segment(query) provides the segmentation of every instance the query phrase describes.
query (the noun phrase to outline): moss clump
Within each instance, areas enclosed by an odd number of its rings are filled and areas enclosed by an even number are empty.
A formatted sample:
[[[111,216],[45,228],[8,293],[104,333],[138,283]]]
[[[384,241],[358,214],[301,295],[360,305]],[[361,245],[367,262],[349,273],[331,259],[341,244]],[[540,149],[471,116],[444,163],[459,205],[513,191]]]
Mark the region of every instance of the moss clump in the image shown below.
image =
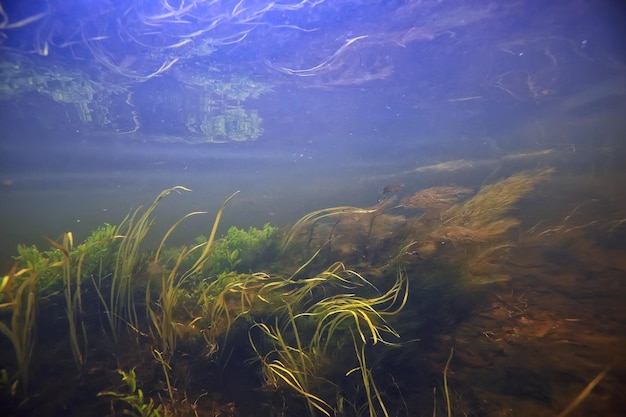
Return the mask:
[[[203,269],[205,273],[204,275],[215,276],[228,272],[239,272],[243,273],[252,271],[264,264],[269,257],[267,255],[272,251],[273,243],[272,239],[275,235],[278,229],[268,223],[260,229],[251,227],[247,230],[234,227],[229,228],[227,234],[220,240],[215,243],[211,253],[207,259]],[[201,241],[205,238],[201,237],[197,239]]]

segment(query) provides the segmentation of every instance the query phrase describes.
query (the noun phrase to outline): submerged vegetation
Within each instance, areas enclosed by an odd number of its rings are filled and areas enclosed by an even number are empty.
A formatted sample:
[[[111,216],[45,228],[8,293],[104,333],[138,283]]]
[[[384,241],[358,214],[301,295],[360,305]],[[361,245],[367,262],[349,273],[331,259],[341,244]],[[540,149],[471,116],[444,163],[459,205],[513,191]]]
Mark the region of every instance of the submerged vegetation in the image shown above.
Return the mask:
[[[15,265],[0,281],[0,331],[13,352],[13,359],[7,359],[8,345],[2,345],[4,354],[1,387],[4,407],[33,411],[42,405],[34,398],[48,395],[43,363],[56,361],[57,372],[70,376],[72,387],[61,401],[70,402],[74,391],[86,384],[100,415],[122,413],[139,416],[234,415],[386,416],[412,414],[405,398],[411,391],[412,375],[393,375],[393,369],[417,365],[421,337],[435,337],[455,320],[446,306],[463,296],[471,311],[480,301],[478,285],[509,279],[502,262],[519,243],[520,221],[512,216],[514,204],[555,173],[549,168],[521,172],[479,189],[443,186],[420,190],[397,201],[390,197],[370,208],[342,206],[313,211],[285,231],[266,223],[262,229],[232,227],[221,237],[217,235],[221,217],[233,195],[226,199],[216,214],[207,237],[201,235],[190,246],[170,247],[166,243],[182,222],[203,212],[191,212],[172,225],[152,252],[143,242],[154,221],[158,202],[174,191],[191,191],[179,186],[162,191],[148,208],[134,210],[117,225],[99,225],[83,243],[76,245],[72,233],[67,231],[46,250],[19,245]],[[434,397],[434,416],[463,406],[449,386],[454,347],[446,343],[447,360],[442,357],[444,409]],[[251,393],[249,398],[232,394],[246,389]],[[73,357],[74,368],[61,364]],[[528,236],[541,235],[536,226]],[[126,387],[118,388],[120,374]],[[517,311],[524,308],[517,298]]]

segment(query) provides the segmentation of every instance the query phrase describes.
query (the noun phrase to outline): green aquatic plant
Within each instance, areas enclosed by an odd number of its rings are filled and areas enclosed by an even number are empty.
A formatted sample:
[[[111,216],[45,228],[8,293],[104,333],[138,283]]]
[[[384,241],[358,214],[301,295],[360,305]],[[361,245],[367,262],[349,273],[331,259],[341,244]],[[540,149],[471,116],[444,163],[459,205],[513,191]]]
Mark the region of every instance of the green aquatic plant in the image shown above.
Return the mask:
[[[290,305],[297,306],[307,297],[311,295],[314,288],[323,283],[329,284],[333,279],[344,280],[336,273],[341,269],[346,269],[339,262],[315,277],[294,281],[294,276],[310,263],[315,255],[304,264],[289,278],[278,276],[271,276],[262,272],[247,274],[240,274],[232,271],[219,274],[217,278],[207,284],[201,283],[202,288],[198,302],[201,306],[205,316],[210,317],[210,328],[208,332],[208,338],[214,344],[218,336],[227,336],[234,321],[241,317],[250,317],[252,312],[264,311],[275,315],[279,314],[287,299]]]
[[[13,257],[18,264],[18,270],[25,269],[35,269],[39,271],[37,282],[38,292],[43,293],[50,291],[57,291],[60,286],[60,282],[58,272],[53,268],[48,268],[49,264],[62,260],[62,253],[55,248],[44,251],[39,250],[35,245],[26,246],[28,245],[18,244],[17,249],[18,256]]]
[[[116,338],[122,324],[127,324],[138,329],[138,319],[133,292],[133,278],[140,260],[140,247],[148,231],[154,222],[152,214],[161,200],[174,191],[192,191],[185,187],[176,186],[162,191],[148,208],[143,213],[140,206],[130,214],[116,227],[115,234],[123,236],[118,247],[113,275],[111,281],[108,305],[105,305],[113,336]]]
[[[20,243],[17,248],[18,255],[14,259],[19,263],[19,267],[26,268],[36,269],[44,272],[49,262],[51,257],[54,257],[53,252],[41,252],[35,245],[27,246]],[[58,259],[60,259],[59,255]]]
[[[123,402],[130,408],[124,411],[125,414],[137,417],[165,417],[169,415],[160,403],[158,406],[152,398],[147,399],[141,389],[137,387],[137,380],[134,368],[127,372],[118,369],[118,373],[122,376],[122,380],[126,385],[130,392],[126,393],[111,391],[105,391],[98,393],[98,396],[110,396]]]
[[[184,281],[177,274],[178,268],[184,258],[188,255],[189,251],[186,250],[181,253],[175,266],[171,271],[161,271],[157,262],[154,263],[150,266],[152,275],[146,287],[146,310],[151,326],[150,328],[153,340],[160,346],[161,351],[168,359],[174,351],[177,341],[176,326],[177,328],[177,321],[174,315],[176,307],[179,303],[180,298],[182,294],[181,287]],[[158,300],[157,307],[153,305],[152,297],[151,282],[153,279],[158,280],[159,288]]]
[[[313,391],[324,380],[318,376],[318,370],[320,363],[319,358],[305,346],[291,308],[287,305],[290,319],[285,328],[282,330],[277,318],[274,326],[269,326],[264,323],[258,323],[253,327],[261,330],[263,334],[272,344],[274,348],[267,353],[262,354],[251,336],[249,336],[251,345],[257,354],[262,364],[263,374],[266,384],[274,389],[278,389],[282,384],[287,386],[306,399],[309,410],[311,416],[315,415],[315,409],[330,417],[332,410],[332,406],[318,395],[314,395]],[[289,330],[293,333],[294,343],[290,344],[283,335]]]
[[[102,257],[108,254],[102,250],[109,247],[110,242],[121,237],[113,234],[114,228],[107,227],[103,229],[98,229],[82,244],[74,248],[74,241],[72,232],[64,233],[60,244],[50,239],[46,238],[49,242],[62,255],[62,259],[50,265],[51,267],[60,268],[60,277],[63,284],[63,292],[66,303],[66,314],[68,319],[71,351],[78,366],[85,364],[84,354],[87,350],[87,331],[83,315],[82,300],[82,283],[85,271],[85,262],[87,258],[91,265],[86,272],[93,274],[96,262],[102,266]],[[82,341],[82,349],[79,340],[79,334],[78,325],[80,325],[80,337]]]
[[[273,349],[263,352],[249,331],[249,340],[261,362],[265,383],[275,389],[287,387],[307,401],[310,415],[315,415],[317,411],[329,416],[338,407],[331,406],[329,398],[336,397],[340,402],[341,381],[327,379],[329,359],[351,338],[355,349],[355,360],[359,366],[350,370],[346,369],[346,377],[357,371],[361,372],[369,412],[372,417],[380,410],[388,416],[381,394],[376,385],[372,374],[365,361],[365,345],[379,343],[393,345],[388,336],[399,338],[398,333],[386,322],[385,317],[398,314],[405,306],[408,296],[408,280],[403,270],[399,268],[395,284],[386,292],[380,295],[369,297],[356,295],[358,290],[379,293],[376,288],[357,272],[346,269],[342,263],[336,263],[315,277],[298,280],[267,278],[264,284],[255,289],[254,296],[272,306],[275,325],[271,325],[266,321],[254,325],[251,329],[259,329]],[[338,290],[342,292],[320,299],[319,295]],[[280,293],[280,297],[268,296]],[[254,299],[249,296],[247,303]]]
[[[62,259],[51,266],[61,268],[61,277],[64,289],[63,293],[66,301],[66,313],[68,318],[70,342],[72,353],[78,365],[84,365],[84,359],[83,352],[86,351],[87,341],[87,334],[82,316],[81,276],[80,271],[82,262],[79,263],[75,276],[73,278],[73,266],[74,260],[72,255],[73,247],[73,236],[71,232],[67,232],[63,234],[62,245],[48,239],[52,246],[59,250],[62,254]],[[77,325],[79,319],[82,330],[83,342],[84,350],[80,346]],[[81,261],[85,258],[81,255]]]
[[[108,223],[103,223],[96,228],[92,232],[81,244],[76,246],[73,251],[73,255],[82,257],[83,259],[81,268],[84,274],[90,274],[97,275],[102,267],[107,268],[114,263],[114,258],[116,249],[116,245],[121,236],[116,233],[117,227]]]
[[[214,341],[217,336],[228,334],[232,325],[238,318],[245,317],[251,318],[265,314],[270,314],[276,316],[286,313],[286,307],[290,306],[294,311],[302,311],[307,303],[311,301],[317,292],[331,291],[340,288],[354,288],[370,284],[356,272],[349,270],[340,262],[336,262],[326,269],[313,277],[294,279],[299,270],[289,278],[278,276],[272,276],[261,272],[250,274],[238,274],[233,272],[221,274],[214,280],[205,286],[201,293],[198,302],[202,307],[205,316],[210,317],[210,338]]]
[[[38,278],[49,267],[44,257],[36,264],[29,263],[27,267],[17,271],[17,264],[2,279],[0,283],[0,293],[1,297],[0,312],[8,311],[11,317],[9,322],[0,321],[0,332],[9,339],[14,349],[17,365],[17,372],[13,378],[21,382],[24,394],[27,392],[30,365],[36,341],[35,333],[38,313],[39,295],[37,284]]]
[[[2,308],[12,308],[12,318],[10,327],[0,322],[0,330],[12,341],[18,361],[19,374],[25,386],[27,378],[27,371],[34,346],[34,330],[36,322],[37,306],[40,294],[47,293],[49,288],[57,286],[61,288],[66,302],[66,310],[69,326],[69,337],[72,353],[78,366],[83,364],[87,343],[85,326],[82,316],[82,277],[81,268],[90,248],[98,244],[104,243],[105,238],[98,241],[90,240],[74,249],[72,232],[63,233],[62,244],[47,238],[53,248],[42,253],[34,246],[19,245],[17,261],[24,267],[17,273],[14,268],[11,273],[4,277],[0,298],[3,302]]]
[[[258,260],[264,256],[271,247],[278,228],[266,223],[262,229],[251,227],[247,230],[238,228],[234,226],[229,228],[225,236],[215,242],[213,249],[209,255],[203,268],[203,273],[210,276],[216,276],[222,273],[233,271],[244,272],[249,272],[254,269]]]
[[[313,306],[296,317],[314,317],[316,322],[316,328],[310,344],[317,350],[326,352],[337,331],[349,328],[357,334],[362,344],[366,344],[370,339],[373,345],[379,342],[386,344],[393,344],[384,338],[385,334],[399,338],[398,334],[385,322],[384,316],[394,315],[400,312],[404,307],[408,298],[408,280],[403,272],[399,270],[396,282],[385,294],[373,298],[362,297],[349,293],[341,293],[316,302]]]
[[[210,326],[206,336],[211,343],[216,343],[218,337],[227,338],[233,324],[238,319],[242,317],[250,317],[251,310],[260,304],[266,304],[269,310],[273,308],[269,300],[260,295],[262,288],[268,283],[275,280],[265,273],[243,274],[231,273],[222,274],[204,289],[199,300],[205,316],[209,317]]]
[[[300,267],[287,281],[278,285],[280,291],[286,292],[287,298],[290,304],[297,307],[301,311],[306,308],[306,304],[312,302],[317,293],[323,293],[327,291],[333,291],[339,288],[344,289],[351,289],[371,284],[359,274],[349,269],[341,262],[335,262],[324,270],[317,274],[311,277],[296,279],[295,278],[308,263],[308,262]],[[271,288],[269,285],[264,289],[268,290]]]
[[[174,351],[177,343],[177,330],[180,326],[174,314],[182,294],[182,287],[189,278],[201,271],[210,253],[224,209],[228,203],[240,191],[237,191],[225,200],[220,207],[213,223],[210,236],[207,241],[189,248],[183,248],[180,252],[175,264],[170,271],[163,270],[160,266],[160,255],[167,239],[184,220],[194,215],[203,213],[197,212],[189,213],[171,226],[164,236],[156,252],[155,258],[150,267],[152,278],[159,278],[160,290],[158,298],[158,309],[154,309],[151,298],[151,284],[149,280],[146,289],[146,304],[147,314],[150,319],[153,337],[159,344],[162,357],[168,359]],[[194,252],[203,250],[191,267],[186,270],[181,269],[184,261],[191,257]]]
[[[371,369],[367,365],[365,353],[365,343],[359,343],[351,328],[350,332],[352,339],[356,357],[358,362],[358,366],[348,371],[345,376],[348,376],[357,371],[361,373],[364,391],[367,403],[368,412],[370,417],[376,417],[379,415],[374,400],[377,402],[380,409],[385,417],[389,417],[389,414],[378,388],[373,377]]]

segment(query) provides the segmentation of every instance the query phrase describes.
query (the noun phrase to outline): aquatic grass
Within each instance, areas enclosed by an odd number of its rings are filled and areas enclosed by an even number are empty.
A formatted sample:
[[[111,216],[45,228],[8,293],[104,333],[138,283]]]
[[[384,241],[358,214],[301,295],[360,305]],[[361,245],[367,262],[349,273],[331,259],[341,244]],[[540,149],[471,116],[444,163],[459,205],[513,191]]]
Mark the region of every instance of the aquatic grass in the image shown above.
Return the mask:
[[[160,272],[160,293],[158,297],[158,312],[152,305],[151,282],[152,278],[150,278],[146,286],[146,311],[151,324],[150,329],[153,340],[160,346],[161,352],[169,358],[176,348],[177,339],[176,328],[177,323],[174,317],[174,309],[178,303],[181,293],[180,288],[181,282],[176,280],[176,271],[178,267],[188,253],[186,250],[181,253],[173,270],[168,273]]]
[[[348,293],[338,294],[319,301],[306,311],[295,317],[315,317],[317,324],[311,340],[311,345],[322,352],[326,352],[336,331],[344,328],[354,329],[362,343],[366,344],[370,339],[373,344],[380,342],[389,345],[395,344],[385,339],[385,335],[390,335],[396,338],[401,337],[386,321],[384,316],[395,315],[403,309],[408,299],[408,281],[403,270],[399,269],[395,283],[387,292],[377,297],[367,298]]]
[[[355,329],[364,344],[370,339],[375,344],[379,341],[387,343],[380,332],[386,332],[398,336],[388,325],[379,323],[385,323],[383,318],[380,314],[368,300],[349,294],[341,294],[315,304],[311,311],[299,316],[315,316],[319,318],[313,339],[312,344],[319,347],[323,352],[327,351],[336,331],[349,321],[353,325],[347,327]]]
[[[244,274],[229,273],[221,275],[204,290],[200,299],[203,309],[210,318],[210,329],[207,337],[214,343],[219,336],[227,338],[233,323],[240,317],[247,315],[252,309],[257,298],[263,302],[270,304],[269,300],[259,294],[262,288],[272,282],[270,276],[264,273]],[[216,294],[215,293],[218,286],[223,286]]]
[[[168,359],[174,351],[177,341],[176,327],[177,323],[174,317],[174,309],[178,303],[181,293],[181,289],[184,279],[178,279],[178,272],[183,262],[197,249],[203,245],[197,245],[191,249],[185,248],[181,250],[174,266],[170,272],[161,271],[159,262],[160,255],[164,247],[165,242],[174,230],[186,219],[199,214],[206,214],[206,212],[192,212],[184,216],[170,227],[162,239],[156,252],[154,262],[149,266],[152,272],[160,275],[159,313],[152,306],[151,283],[153,276],[150,276],[146,287],[146,311],[151,323],[151,328],[153,339],[157,341],[160,346],[162,352]]]
[[[383,294],[369,298],[358,296],[354,293],[341,293],[316,301],[313,290],[319,286],[327,290],[338,284],[341,288],[355,289],[366,284],[375,289],[364,277],[354,271],[346,269],[344,265],[338,262],[313,278],[300,280],[271,281],[261,288],[257,297],[264,297],[266,293],[280,295],[266,298],[278,304],[274,308],[275,324],[257,323],[252,328],[260,329],[273,348],[267,353],[261,353],[249,331],[250,343],[261,361],[266,384],[275,388],[284,384],[306,400],[312,416],[316,410],[330,416],[334,409],[320,394],[330,386],[338,391],[337,385],[323,377],[323,368],[332,343],[338,347],[349,332],[352,338],[358,366],[346,372],[346,376],[357,371],[361,371],[370,416],[375,416],[377,409],[383,410],[384,415],[388,416],[381,394],[365,361],[365,346],[371,342],[393,345],[388,336],[399,338],[399,334],[386,322],[385,316],[398,314],[406,304],[408,296],[408,280],[403,270],[399,267],[395,284]],[[343,396],[337,392],[338,403]],[[305,304],[311,304],[307,309]]]
[[[264,309],[258,305],[267,306],[273,316],[279,314],[284,304],[284,300],[288,299],[291,305],[297,305],[297,300],[291,294],[294,287],[301,285],[303,281],[295,281],[277,276],[273,277],[265,273],[241,274],[231,272],[219,276],[203,290],[199,302],[205,312],[210,318],[210,325],[209,338],[214,342],[219,335],[227,338],[233,324],[238,318],[248,315],[254,310],[258,311]]]
[[[174,316],[174,310],[178,306],[182,290],[182,286],[188,278],[201,271],[203,264],[209,255],[225,206],[239,193],[239,190],[227,198],[220,207],[213,223],[210,236],[207,241],[189,248],[183,248],[180,252],[175,264],[169,272],[161,271],[159,266],[160,256],[166,241],[182,222],[192,216],[206,213],[204,212],[193,212],[184,216],[171,226],[162,239],[156,252],[151,268],[160,275],[160,291],[158,303],[159,308],[158,312],[152,307],[151,292],[151,276],[146,288],[146,306],[147,314],[150,320],[153,337],[160,346],[163,357],[169,359],[176,347],[178,337],[177,332],[179,324]],[[186,259],[190,258],[193,253],[202,248],[202,252],[193,265],[186,271],[180,272],[181,266]]]
[[[202,253],[191,268],[187,271],[187,275],[191,275],[197,273],[202,269],[203,265],[206,261],[210,250],[214,242],[217,230],[219,224],[224,210],[226,206],[240,191],[236,191],[223,202],[218,211],[209,238],[205,244],[204,243],[204,248]]]
[[[454,347],[450,348],[450,353],[444,367],[443,374],[444,394],[446,402],[447,414],[448,417],[452,417],[452,412],[451,408],[450,395],[448,385],[448,380],[447,378],[448,374],[449,366],[452,360],[454,353]]]
[[[286,303],[300,310],[304,309],[307,303],[312,301],[317,290],[320,286],[324,292],[333,288],[352,289],[366,285],[373,286],[359,274],[346,268],[342,262],[335,262],[323,271],[312,277],[297,279],[293,278],[303,267],[299,268],[290,278],[286,279],[276,278],[268,282],[259,290],[258,297],[263,300],[269,303],[271,298],[279,298],[282,302],[278,304],[274,314],[278,313],[282,310],[282,306]]]
[[[113,275],[111,281],[108,308],[108,317],[114,339],[118,336],[121,325],[126,324],[138,329],[138,319],[133,292],[133,277],[140,258],[140,246],[154,221],[152,214],[161,200],[174,191],[192,191],[184,186],[177,186],[163,190],[148,208],[142,212],[142,206],[136,209],[124,218],[117,227],[114,234],[124,236],[118,248]]]
[[[316,326],[310,341],[309,350],[325,356],[331,342],[336,339],[335,334],[340,331],[345,334],[346,330],[350,333],[354,348],[358,366],[347,372],[346,377],[356,371],[360,371],[365,392],[370,417],[377,417],[376,403],[385,416],[389,416],[380,392],[375,383],[371,370],[367,365],[365,355],[365,348],[368,343],[376,344],[380,342],[387,345],[397,345],[386,339],[389,335],[399,339],[400,335],[387,323],[384,317],[398,314],[405,307],[408,297],[408,280],[402,268],[398,268],[396,282],[387,292],[377,297],[366,298],[360,297],[355,294],[338,294],[315,303],[309,310],[294,317],[292,322],[301,317],[316,318]],[[353,274],[360,275],[351,271]]]
[[[282,306],[284,300],[288,298],[290,305],[296,305],[317,286],[323,283],[328,283],[328,276],[317,276],[313,278],[294,280],[293,277],[285,278],[278,276],[272,276],[261,272],[250,274],[238,274],[234,272],[228,272],[220,275],[204,289],[199,302],[210,316],[213,329],[224,327],[219,324],[222,318],[226,318],[226,333],[236,318],[246,314],[252,309],[256,299],[274,307],[273,313],[276,314]],[[231,311],[236,308],[238,312],[233,319]],[[338,266],[334,265],[330,268],[333,272],[337,270]],[[228,302],[236,299],[236,303]]]
[[[195,215],[208,214],[208,212],[192,212],[187,214],[174,223],[167,231],[163,237],[157,249],[155,256],[154,263],[157,264],[159,263],[161,253],[165,246],[166,241],[169,237],[178,227],[183,221]],[[199,244],[198,247],[202,246],[202,244]]]
[[[54,247],[62,253],[62,260],[53,264],[52,266],[61,268],[61,277],[63,284],[63,292],[66,303],[66,313],[68,320],[70,343],[71,349],[76,363],[80,366],[84,364],[84,359],[83,350],[80,346],[77,325],[79,318],[82,331],[84,352],[86,351],[87,343],[87,334],[82,316],[81,278],[80,273],[80,263],[77,267],[76,279],[72,283],[72,265],[73,261],[72,252],[74,246],[72,232],[67,232],[63,234],[62,245],[48,238],[45,239]],[[81,255],[81,261],[85,258]]]
[[[201,295],[199,301],[207,315],[211,318],[211,329],[210,333],[213,340],[219,335],[227,336],[233,323],[240,317],[247,315],[255,310],[260,311],[264,310],[269,311],[275,316],[285,313],[286,305],[295,310],[301,311],[312,298],[317,288],[323,285],[324,291],[334,288],[348,289],[366,285],[373,286],[359,274],[346,268],[342,262],[336,262],[325,270],[310,278],[295,279],[269,275],[265,273],[243,274],[230,273],[221,275],[207,286]]]
[[[317,222],[325,218],[344,215],[367,214],[376,213],[380,211],[379,205],[369,209],[367,209],[349,206],[340,206],[336,207],[326,208],[311,212],[301,218],[293,225],[288,233],[284,237],[280,247],[282,252],[284,252],[294,239],[304,228],[309,227],[313,228]]]
[[[365,343],[359,343],[351,328],[350,332],[352,339],[356,357],[359,365],[346,373],[346,377],[357,371],[361,373],[362,380],[368,407],[369,415],[371,417],[377,417],[378,415],[374,400],[376,400],[380,409],[385,417],[389,417],[389,414],[382,398],[382,396],[374,380],[371,370],[367,365],[365,353]]]
[[[81,245],[74,249],[74,241],[72,232],[67,232],[63,234],[61,245],[58,243],[46,237],[45,239],[56,249],[62,254],[62,259],[50,265],[52,267],[61,267],[61,272],[60,276],[63,284],[63,293],[66,303],[66,313],[68,320],[70,344],[73,355],[76,363],[79,367],[85,363],[85,359],[84,354],[87,350],[88,341],[86,328],[83,316],[82,301],[82,269],[86,258],[91,248],[117,238],[121,238],[121,236],[111,236],[107,237]],[[80,332],[82,336],[82,349],[79,341],[79,332],[76,325],[80,323]]]
[[[292,280],[301,272],[313,262],[313,261],[319,254],[322,250],[326,243],[325,243],[318,249],[316,251],[313,255],[309,257],[309,259],[303,263],[297,268],[295,272],[294,271],[288,279]]]
[[[36,340],[35,332],[37,319],[39,296],[37,289],[37,281],[42,272],[48,268],[47,262],[43,259],[41,263],[35,264],[29,263],[27,267],[17,271],[17,264],[12,267],[8,274],[3,277],[0,286],[0,292],[1,298],[0,311],[9,310],[12,318],[8,324],[0,320],[0,332],[9,339],[14,349],[17,365],[17,372],[13,378],[21,382],[24,395],[27,391],[30,365]]]
[[[257,323],[250,330],[256,328],[260,329],[265,337],[270,340],[274,348],[266,354],[260,353],[249,331],[249,339],[252,347],[257,354],[263,366],[263,374],[267,385],[276,389],[284,384],[306,399],[310,415],[315,415],[314,410],[317,409],[325,415],[330,417],[333,407],[323,399],[312,392],[314,386],[320,383],[317,373],[316,357],[310,355],[308,349],[303,344],[292,310],[287,306],[290,318],[288,325],[293,333],[296,345],[290,345],[285,338],[277,317],[273,328],[264,323]]]
[[[150,321],[150,329],[153,340],[158,344],[163,355],[169,359],[176,349],[180,324],[175,315],[175,309],[179,305],[180,299],[184,292],[182,286],[186,280],[178,275],[178,271],[182,263],[197,247],[189,249],[184,248],[181,252],[173,268],[169,272],[159,271],[159,292],[157,304],[158,308],[153,307],[151,284],[154,277],[151,276],[146,286],[146,308],[147,316]],[[152,268],[157,269],[158,265],[153,263]]]

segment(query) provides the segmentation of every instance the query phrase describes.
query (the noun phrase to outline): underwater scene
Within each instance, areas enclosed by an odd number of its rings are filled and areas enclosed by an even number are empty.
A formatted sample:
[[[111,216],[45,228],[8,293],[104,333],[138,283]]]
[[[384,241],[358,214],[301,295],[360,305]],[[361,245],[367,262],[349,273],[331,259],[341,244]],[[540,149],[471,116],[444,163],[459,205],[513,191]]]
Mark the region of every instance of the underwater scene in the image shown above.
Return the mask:
[[[0,416],[273,417],[625,417],[626,413],[626,145],[626,9],[619,1],[363,0],[0,0]]]

